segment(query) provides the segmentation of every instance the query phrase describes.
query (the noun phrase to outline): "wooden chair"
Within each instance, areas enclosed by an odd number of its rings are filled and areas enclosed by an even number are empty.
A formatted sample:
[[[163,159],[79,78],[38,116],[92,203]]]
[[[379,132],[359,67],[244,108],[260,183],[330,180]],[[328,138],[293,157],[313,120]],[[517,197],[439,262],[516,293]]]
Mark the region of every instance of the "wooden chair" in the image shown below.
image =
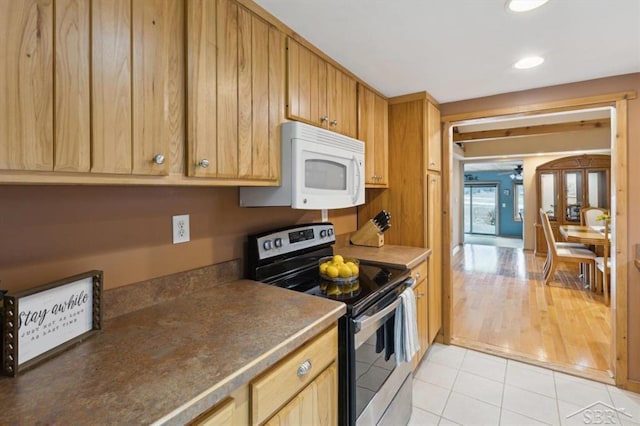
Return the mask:
[[[603,208],[593,207],[585,207],[580,210],[581,225],[586,226],[603,226],[605,221],[599,221],[595,219],[602,214],[608,214],[608,210]]]
[[[589,249],[587,245],[581,243],[573,242],[556,242],[556,248],[572,248]],[[546,270],[550,261],[550,255],[548,250],[547,252],[547,257],[545,261],[544,270]],[[586,272],[584,267],[585,265],[581,263],[580,266],[580,272],[581,276],[585,276]],[[542,208],[539,211],[542,219],[542,214],[546,214]],[[547,218],[548,221],[548,215]]]
[[[605,239],[603,251],[603,256],[595,258],[595,267],[597,268],[596,281],[596,289],[602,287],[605,303],[608,307],[609,303],[609,278],[611,266],[611,260],[609,256],[610,252],[609,225],[609,222],[607,219],[604,223],[604,235]]]
[[[540,217],[542,222],[545,238],[547,242],[547,258],[543,270],[544,283],[547,285],[554,275],[559,263],[577,263],[586,265],[586,272],[585,276],[590,285],[594,274],[596,254],[587,249],[568,246],[561,246],[557,245],[548,217],[544,210],[540,209]]]

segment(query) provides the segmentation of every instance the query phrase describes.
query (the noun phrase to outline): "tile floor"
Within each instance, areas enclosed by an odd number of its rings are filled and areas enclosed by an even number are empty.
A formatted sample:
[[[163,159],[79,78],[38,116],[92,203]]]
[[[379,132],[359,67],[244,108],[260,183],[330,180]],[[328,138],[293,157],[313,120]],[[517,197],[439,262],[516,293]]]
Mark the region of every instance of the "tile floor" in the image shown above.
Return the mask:
[[[444,425],[498,425],[502,426],[607,424],[640,425],[640,394],[625,391],[618,388],[534,366],[454,346],[434,344],[429,350],[415,374],[413,388],[413,410],[409,426]]]

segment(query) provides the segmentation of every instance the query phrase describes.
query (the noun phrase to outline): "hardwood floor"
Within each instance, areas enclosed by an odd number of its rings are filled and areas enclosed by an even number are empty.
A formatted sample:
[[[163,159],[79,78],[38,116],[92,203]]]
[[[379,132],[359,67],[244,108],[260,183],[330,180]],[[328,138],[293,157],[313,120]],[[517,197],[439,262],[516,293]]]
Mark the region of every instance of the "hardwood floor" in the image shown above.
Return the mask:
[[[578,276],[578,267],[574,265],[561,265],[553,280],[546,287],[542,280],[543,257],[537,257],[520,249],[466,244],[453,257],[454,280],[453,291],[453,324],[452,343],[478,350],[488,352],[609,383],[613,383],[609,373],[610,345],[610,308],[605,305],[603,296],[586,289]]]

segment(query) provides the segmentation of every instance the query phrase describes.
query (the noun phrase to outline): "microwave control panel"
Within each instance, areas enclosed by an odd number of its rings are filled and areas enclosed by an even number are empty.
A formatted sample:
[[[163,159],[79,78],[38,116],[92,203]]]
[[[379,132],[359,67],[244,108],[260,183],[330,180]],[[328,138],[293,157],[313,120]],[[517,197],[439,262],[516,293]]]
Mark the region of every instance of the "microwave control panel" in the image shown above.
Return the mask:
[[[282,229],[265,234],[257,235],[250,238],[250,244],[254,244],[257,251],[259,260],[262,260],[322,245],[334,243],[335,239],[333,223],[318,223],[296,226]]]

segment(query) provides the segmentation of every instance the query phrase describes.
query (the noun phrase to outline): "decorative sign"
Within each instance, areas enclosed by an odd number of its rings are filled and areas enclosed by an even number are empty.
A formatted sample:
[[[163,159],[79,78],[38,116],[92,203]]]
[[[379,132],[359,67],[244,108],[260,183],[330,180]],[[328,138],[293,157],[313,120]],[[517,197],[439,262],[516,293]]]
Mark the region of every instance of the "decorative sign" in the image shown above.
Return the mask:
[[[102,271],[92,271],[19,293],[4,295],[4,302],[2,368],[4,374],[14,376],[19,372],[66,349],[70,346],[88,337],[101,328],[102,318]]]

